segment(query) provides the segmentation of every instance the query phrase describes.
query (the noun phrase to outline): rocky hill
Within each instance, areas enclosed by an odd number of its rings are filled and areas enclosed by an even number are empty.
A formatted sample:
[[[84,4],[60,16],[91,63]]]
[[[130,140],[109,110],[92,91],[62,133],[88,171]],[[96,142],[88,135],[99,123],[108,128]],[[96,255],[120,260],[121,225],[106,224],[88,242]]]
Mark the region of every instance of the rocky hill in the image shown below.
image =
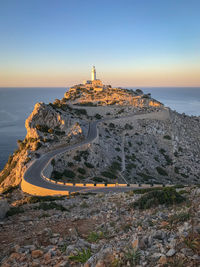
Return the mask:
[[[79,142],[87,137],[90,121],[101,120],[98,126],[98,136],[94,141],[78,150],[73,150],[54,159],[52,179],[76,182],[113,183],[163,183],[167,184],[172,183],[192,184],[199,183],[200,175],[199,169],[200,163],[200,118],[181,115],[166,108],[159,102],[151,98],[150,94],[145,95],[139,88],[135,91],[126,89],[107,87],[100,91],[94,88],[86,88],[80,84],[69,89],[62,100],[57,99],[51,104],[37,103],[33,111],[26,121],[27,135],[23,141],[18,141],[18,148],[9,159],[4,169],[0,174],[1,188],[18,185],[28,165],[36,158],[48,151],[60,146],[69,145]]]
[[[200,117],[188,116],[180,114],[165,107],[159,102],[146,95],[140,90],[134,91],[108,87],[101,91],[93,88],[87,88],[77,85],[70,89],[62,100],[57,99],[51,104],[38,103],[26,121],[27,134],[24,140],[18,140],[18,148],[9,159],[0,176],[1,187],[0,206],[0,266],[5,267],[17,266],[94,267],[155,266],[160,267],[181,266],[188,267],[200,265],[200,208],[199,204],[200,198],[199,184],[200,178]],[[24,173],[32,162],[47,152],[64,146],[68,147],[87,139],[91,124],[98,119],[97,134],[92,141],[80,147],[56,156],[50,162],[52,171],[51,178],[57,181],[104,183],[136,183],[143,184],[147,183],[180,184],[175,186],[153,187],[138,190],[126,187],[123,193],[89,193],[83,190],[84,194],[77,193],[66,197],[57,196],[51,197],[30,196],[22,191],[19,186]]]

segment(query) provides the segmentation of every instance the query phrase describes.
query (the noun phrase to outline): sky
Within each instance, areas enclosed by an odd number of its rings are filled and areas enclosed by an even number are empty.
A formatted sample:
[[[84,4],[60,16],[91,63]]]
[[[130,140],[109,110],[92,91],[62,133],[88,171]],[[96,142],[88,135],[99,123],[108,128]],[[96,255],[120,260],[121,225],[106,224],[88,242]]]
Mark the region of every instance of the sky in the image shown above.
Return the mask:
[[[200,86],[200,0],[195,0],[0,0],[0,87],[67,87],[81,82],[85,79],[90,79],[91,66],[96,65],[97,77],[107,84],[115,86],[192,86]]]

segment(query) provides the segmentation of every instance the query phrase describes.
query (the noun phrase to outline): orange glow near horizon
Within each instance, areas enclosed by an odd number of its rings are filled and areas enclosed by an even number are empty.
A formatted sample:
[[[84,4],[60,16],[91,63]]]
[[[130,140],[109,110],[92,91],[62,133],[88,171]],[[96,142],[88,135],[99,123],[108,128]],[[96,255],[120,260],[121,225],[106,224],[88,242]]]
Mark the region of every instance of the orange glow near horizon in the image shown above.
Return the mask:
[[[190,68],[186,69],[182,68],[172,69],[162,69],[150,68],[127,70],[119,70],[111,71],[107,69],[105,70],[97,70],[97,78],[103,81],[104,84],[110,84],[113,86],[121,86],[128,87],[135,86],[140,87],[144,86],[155,87],[169,86],[190,87],[196,87],[200,86],[200,68]],[[90,73],[84,70],[82,73],[79,68],[78,72],[74,71],[67,72],[59,71],[52,70],[48,72],[46,71],[37,72],[31,71],[5,71],[0,73],[0,87],[69,87],[75,84],[83,83],[81,82],[86,79],[90,79]]]

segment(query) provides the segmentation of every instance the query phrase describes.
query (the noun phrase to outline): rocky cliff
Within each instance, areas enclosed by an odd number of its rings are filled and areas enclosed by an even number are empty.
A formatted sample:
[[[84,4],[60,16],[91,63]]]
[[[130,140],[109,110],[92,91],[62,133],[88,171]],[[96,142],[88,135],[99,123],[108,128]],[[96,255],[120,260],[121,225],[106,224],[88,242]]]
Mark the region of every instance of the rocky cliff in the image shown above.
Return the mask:
[[[25,126],[27,130],[27,134],[24,140],[18,140],[18,148],[9,159],[5,167],[0,174],[0,178],[1,188],[18,185],[21,181],[23,175],[31,161],[49,150],[59,145],[68,145],[78,141],[82,140],[87,133],[87,124],[79,118],[76,118],[72,116],[69,110],[65,110],[57,109],[53,104],[47,105],[43,103],[37,103],[35,106],[33,111],[27,119],[25,123]]]
[[[57,99],[52,103],[48,104],[40,103],[36,104],[33,111],[27,119],[25,123],[27,134],[23,141],[18,141],[18,148],[9,159],[4,169],[0,174],[1,188],[19,184],[27,167],[34,159],[58,146],[67,146],[81,141],[87,136],[89,123],[98,119],[110,120],[98,125],[98,138],[90,144],[83,147],[82,151],[74,150],[61,157],[56,158],[52,178],[76,182],[103,182],[152,183],[198,183],[200,178],[199,170],[200,156],[199,143],[200,119],[179,114],[166,109],[161,103],[151,98],[149,94],[145,95],[141,90],[132,91],[132,90],[108,87],[100,91],[90,88],[76,86],[67,91],[62,100]]]

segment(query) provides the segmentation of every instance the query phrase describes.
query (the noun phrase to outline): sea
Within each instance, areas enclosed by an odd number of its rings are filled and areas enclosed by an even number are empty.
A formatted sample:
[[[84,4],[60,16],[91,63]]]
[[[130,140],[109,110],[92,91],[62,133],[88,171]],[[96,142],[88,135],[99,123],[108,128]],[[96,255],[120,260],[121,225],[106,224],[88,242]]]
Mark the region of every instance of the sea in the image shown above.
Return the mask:
[[[29,116],[37,102],[41,102],[48,103],[53,102],[56,98],[61,99],[68,88],[35,88],[0,88],[0,170],[3,168],[7,161],[9,156],[17,147],[17,139],[23,140],[26,134],[25,123],[26,118]],[[150,92],[152,97],[161,102],[172,109],[185,114],[193,116],[200,116],[200,87],[163,87],[147,87],[141,88],[145,94]],[[130,87],[134,90],[138,88],[135,87]]]

